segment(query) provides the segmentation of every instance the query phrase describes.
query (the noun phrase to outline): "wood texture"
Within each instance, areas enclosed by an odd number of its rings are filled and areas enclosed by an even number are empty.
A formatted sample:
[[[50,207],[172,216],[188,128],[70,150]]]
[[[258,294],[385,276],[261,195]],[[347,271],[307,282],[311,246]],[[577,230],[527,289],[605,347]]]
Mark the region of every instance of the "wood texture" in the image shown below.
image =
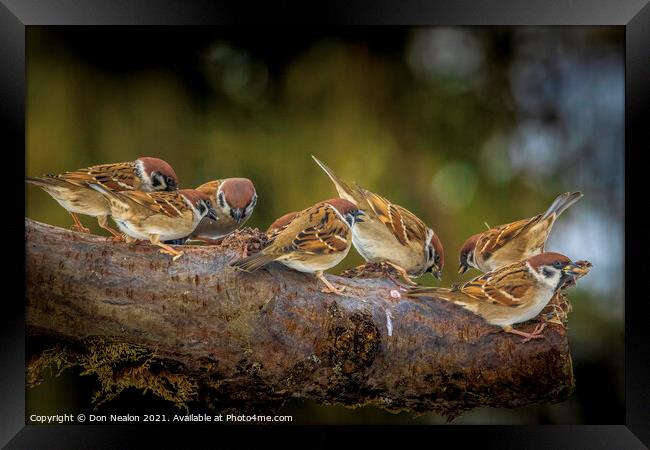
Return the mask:
[[[26,313],[29,339],[49,338],[94,354],[97,347],[124,344],[149,353],[146,368],[150,377],[174,374],[186,380],[192,401],[205,402],[216,410],[261,411],[268,413],[293,396],[330,404],[359,405],[372,404],[392,411],[435,412],[451,417],[478,406],[515,407],[534,403],[563,401],[572,393],[574,383],[566,330],[551,323],[544,332],[546,338],[522,344],[520,338],[488,325],[479,317],[443,300],[427,302],[392,297],[398,292],[395,284],[385,279],[350,279],[328,275],[329,280],[347,287],[345,297],[320,292],[321,285],[312,276],[295,272],[275,263],[253,274],[239,272],[227,266],[243,251],[234,238],[218,246],[184,246],[185,255],[175,262],[151,245],[116,243],[99,236],[85,235],[26,219]],[[114,379],[121,368],[118,359],[111,365]],[[518,328],[529,331],[537,324],[533,321]],[[243,232],[238,239],[250,239]]]

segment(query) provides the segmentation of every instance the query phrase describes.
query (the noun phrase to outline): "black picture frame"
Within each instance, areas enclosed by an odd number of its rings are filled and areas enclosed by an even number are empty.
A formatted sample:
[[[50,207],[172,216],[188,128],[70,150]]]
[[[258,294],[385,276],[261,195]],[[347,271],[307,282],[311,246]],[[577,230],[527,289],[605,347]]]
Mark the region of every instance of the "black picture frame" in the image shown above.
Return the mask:
[[[642,165],[633,163],[647,146],[648,133],[644,129],[644,113],[648,113],[650,74],[650,7],[647,0],[510,0],[494,1],[484,0],[371,2],[367,1],[347,2],[345,7],[326,3],[317,6],[310,2],[271,2],[259,5],[243,1],[227,3],[197,0],[135,1],[79,0],[1,0],[0,5],[0,111],[4,153],[16,158],[5,173],[15,175],[15,186],[23,186],[25,139],[25,27],[31,25],[174,25],[319,23],[324,24],[478,25],[625,25],[626,45],[625,126],[626,194],[634,192],[633,183],[641,177]],[[70,425],[48,426],[25,425],[25,331],[24,304],[20,300],[24,266],[8,263],[1,318],[2,366],[0,373],[0,443],[8,448],[131,448],[134,437],[146,435],[148,444],[182,442],[186,448],[188,431],[195,437],[204,433],[215,444],[224,445],[225,433],[239,440],[250,438],[252,429],[266,436],[288,431],[297,444],[304,438],[309,442],[336,443],[332,427],[234,427],[195,425],[181,430],[171,426],[157,427],[102,425]],[[626,307],[625,312],[626,348],[626,419],[624,424],[526,427],[488,426],[408,427],[410,439],[420,438],[433,445],[440,439],[466,441],[508,448],[624,448],[629,449],[650,447],[650,354],[644,346],[649,342],[642,296],[633,296],[633,280],[643,280],[644,266],[630,263],[642,251],[642,234],[632,229],[633,220],[626,217]],[[25,206],[23,197],[11,196],[16,203],[14,212],[5,214],[6,246],[15,246],[16,255],[25,255],[20,240],[9,238],[11,229],[18,233],[25,224],[18,211]],[[633,215],[648,201],[634,202],[631,195],[626,195],[626,212]],[[364,430],[366,444],[395,430]],[[9,296],[9,285],[21,286]]]

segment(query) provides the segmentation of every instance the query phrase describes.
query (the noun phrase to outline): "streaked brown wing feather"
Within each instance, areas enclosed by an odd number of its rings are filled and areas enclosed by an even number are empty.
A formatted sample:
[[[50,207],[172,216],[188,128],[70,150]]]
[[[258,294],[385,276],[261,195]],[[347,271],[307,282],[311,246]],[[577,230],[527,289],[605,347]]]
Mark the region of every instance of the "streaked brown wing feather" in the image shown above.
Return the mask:
[[[369,191],[364,190],[363,193],[368,203],[379,220],[385,224],[401,245],[407,245],[409,241],[425,235],[426,227],[423,222],[412,213],[401,206],[393,204],[386,199]]]
[[[392,205],[395,207],[402,219],[402,223],[404,224],[406,235],[409,241],[417,240],[418,238],[422,238],[426,236],[426,226],[416,215],[402,207],[398,205]]]
[[[516,263],[494,272],[483,275],[471,280],[459,287],[459,291],[479,301],[493,303],[497,303],[506,306],[516,306],[522,303],[520,300],[531,287],[533,285],[526,278],[530,276],[522,263]]]
[[[215,180],[202,184],[195,189],[206,194],[210,196],[210,197],[214,196],[215,193],[219,187],[219,186],[222,182],[222,180]]]
[[[135,171],[135,167],[134,163],[116,163],[112,164],[103,164],[61,174],[57,177],[73,184],[82,185],[88,185],[89,183],[100,184],[116,192],[137,189],[140,187],[140,180]]]
[[[348,241],[346,237],[346,232],[345,225],[341,225],[330,229],[320,229],[315,227],[311,227],[304,230],[297,235],[293,242],[295,248],[308,253],[319,254],[326,254],[344,251],[348,245]]]
[[[532,218],[524,219],[494,228],[483,233],[476,246],[477,250],[483,254],[485,259],[511,242],[523,232],[536,224],[541,215],[539,215]],[[521,244],[525,247],[525,242]],[[522,248],[521,251],[526,250]]]
[[[308,211],[305,215],[311,225],[299,231],[293,241],[292,244],[295,249],[314,254],[328,254],[347,250],[350,231],[348,225],[341,219],[332,206],[325,204],[320,204],[313,208],[313,211]],[[319,220],[314,224],[315,219]]]
[[[288,227],[291,222],[301,213],[299,212],[291,212],[282,216],[272,223],[269,227],[266,232],[269,241],[273,241],[282,231]]]
[[[141,191],[129,191],[121,194],[136,203],[155,213],[159,213],[164,214],[170,217],[179,217],[183,215],[183,211],[188,207],[182,195],[175,192],[154,192],[150,193]]]
[[[349,246],[350,232],[346,223],[342,221],[331,205],[321,203],[301,212],[281,231],[276,235],[274,240],[264,252],[276,254],[298,251],[314,254],[326,254],[343,251]]]

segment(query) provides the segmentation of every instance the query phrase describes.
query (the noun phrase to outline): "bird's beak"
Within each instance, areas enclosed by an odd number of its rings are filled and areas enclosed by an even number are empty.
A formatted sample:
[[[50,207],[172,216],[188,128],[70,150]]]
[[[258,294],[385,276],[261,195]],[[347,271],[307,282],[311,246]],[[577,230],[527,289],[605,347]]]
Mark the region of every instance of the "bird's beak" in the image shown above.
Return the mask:
[[[429,270],[434,277],[439,280],[441,279],[442,275],[440,268],[437,265],[433,264],[434,265],[430,266]]]
[[[563,273],[572,276],[576,277],[580,277],[586,275],[589,271],[592,265],[589,261],[579,261],[575,263],[570,263],[565,266],[562,270]]]
[[[469,271],[469,265],[462,263],[461,263],[458,269],[458,273],[460,274],[464,274],[468,269]]]
[[[231,210],[232,217],[234,218],[237,223],[240,223],[244,215],[244,210],[240,208],[236,208]]]
[[[208,210],[207,217],[212,220],[215,221],[219,220],[218,219],[216,210],[212,207],[211,206]]]

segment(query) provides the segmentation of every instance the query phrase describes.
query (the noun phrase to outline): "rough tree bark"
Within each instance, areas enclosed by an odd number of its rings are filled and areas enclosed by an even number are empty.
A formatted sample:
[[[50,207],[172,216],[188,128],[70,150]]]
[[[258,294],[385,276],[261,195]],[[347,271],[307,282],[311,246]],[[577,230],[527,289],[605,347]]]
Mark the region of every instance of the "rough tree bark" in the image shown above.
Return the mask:
[[[574,382],[566,331],[563,326],[549,325],[543,339],[521,344],[521,339],[486,324],[481,318],[443,301],[424,302],[395,297],[396,285],[387,279],[350,279],[329,275],[330,280],[347,287],[345,297],[322,293],[314,278],[274,264],[253,274],[235,271],[226,264],[240,255],[242,238],[254,242],[255,231],[249,231],[218,246],[186,246],[184,256],[175,262],[151,245],[115,243],[98,236],[84,235],[26,219],[26,313],[29,340],[48,339],[58,344],[42,353],[28,355],[28,383],[37,385],[43,368],[54,365],[60,369],[77,364],[98,375],[104,392],[96,400],[112,398],[127,386],[146,388],[181,406],[193,401],[205,402],[216,410],[270,413],[291,397],[352,406],[373,404],[391,411],[436,412],[452,418],[462,412],[479,406],[514,407],[536,403],[563,401],[572,393]],[[533,321],[520,328],[529,331],[537,324]]]

